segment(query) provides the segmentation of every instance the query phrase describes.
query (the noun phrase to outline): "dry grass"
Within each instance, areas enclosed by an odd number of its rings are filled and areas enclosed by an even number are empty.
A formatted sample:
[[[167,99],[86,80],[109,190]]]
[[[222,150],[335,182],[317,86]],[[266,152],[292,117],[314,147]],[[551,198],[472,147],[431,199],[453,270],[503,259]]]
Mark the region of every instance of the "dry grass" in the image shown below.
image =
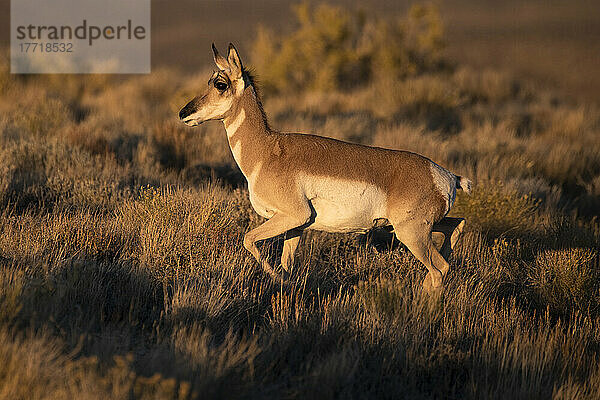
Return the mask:
[[[9,76],[4,64],[0,66],[0,364],[0,398],[430,398],[596,398],[600,388],[600,228],[595,217],[600,209],[600,111],[594,107],[563,102],[504,73],[460,68],[454,71],[428,72],[399,81],[369,82],[350,91],[308,91],[291,98],[272,94],[264,104],[274,126],[284,129],[310,131],[358,142],[417,151],[478,183],[473,197],[459,196],[454,213],[467,218],[468,228],[453,257],[443,300],[431,308],[420,293],[424,268],[404,249],[378,252],[353,236],[309,232],[303,237],[290,287],[282,290],[268,279],[241,245],[244,232],[261,221],[250,208],[245,184],[231,157],[222,125],[210,122],[192,131],[176,121],[176,111],[196,85],[205,84],[205,75],[184,76],[165,69],[143,77]],[[275,257],[282,244],[276,240],[263,245]]]

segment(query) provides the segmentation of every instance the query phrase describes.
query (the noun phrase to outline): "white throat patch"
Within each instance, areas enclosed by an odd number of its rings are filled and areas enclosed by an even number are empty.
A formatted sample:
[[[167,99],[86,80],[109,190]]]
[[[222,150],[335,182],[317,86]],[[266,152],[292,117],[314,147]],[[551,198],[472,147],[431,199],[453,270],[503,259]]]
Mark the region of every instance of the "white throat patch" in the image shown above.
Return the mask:
[[[230,122],[226,120],[224,120],[225,129],[226,129],[228,137],[232,137],[237,131],[246,118],[245,110],[242,108],[233,121]]]

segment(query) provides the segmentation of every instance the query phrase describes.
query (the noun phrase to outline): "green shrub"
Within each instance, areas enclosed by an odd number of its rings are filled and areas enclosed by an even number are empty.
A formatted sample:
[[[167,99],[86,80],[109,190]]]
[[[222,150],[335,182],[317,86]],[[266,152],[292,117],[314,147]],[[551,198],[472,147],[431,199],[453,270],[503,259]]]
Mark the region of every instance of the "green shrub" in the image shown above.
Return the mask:
[[[440,61],[440,51],[443,47],[443,29],[437,9],[431,5],[412,6],[406,18],[391,20],[381,20],[370,18],[363,12],[350,12],[340,7],[324,4],[312,7],[306,2],[294,7],[297,23],[296,29],[287,35],[276,35],[264,27],[260,27],[252,50],[252,63],[259,70],[265,91],[282,92],[304,88],[322,91],[347,88],[367,83],[378,78],[398,79],[436,68]]]

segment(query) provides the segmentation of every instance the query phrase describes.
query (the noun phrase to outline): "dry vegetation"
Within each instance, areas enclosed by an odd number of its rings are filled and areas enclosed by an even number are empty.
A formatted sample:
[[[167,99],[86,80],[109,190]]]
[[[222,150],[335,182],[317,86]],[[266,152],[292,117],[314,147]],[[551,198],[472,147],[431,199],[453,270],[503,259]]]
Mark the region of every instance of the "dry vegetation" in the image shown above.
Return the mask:
[[[242,246],[243,233],[260,222],[250,207],[244,182],[230,154],[221,123],[207,123],[193,130],[176,121],[177,111],[206,80],[206,71],[190,77],[163,69],[146,76],[116,79],[104,76],[9,76],[5,58],[0,67],[0,399],[110,398],[542,398],[597,398],[600,388],[600,232],[596,216],[600,208],[600,109],[569,103],[500,72],[423,66],[404,74],[393,69],[345,88],[341,80],[337,90],[312,79],[309,90],[290,97],[278,82],[286,60],[273,72],[265,71],[264,80],[273,87],[264,104],[273,125],[285,130],[310,131],[347,140],[419,152],[477,182],[473,196],[459,196],[453,214],[466,217],[469,228],[453,256],[444,298],[431,309],[420,294],[424,268],[404,249],[377,251],[360,238],[311,232],[303,237],[290,288],[280,289],[262,272]],[[322,16],[349,22],[347,12],[329,8]],[[266,243],[262,249],[276,255],[281,242]],[[355,47],[347,45],[344,57],[355,55]],[[304,25],[302,35],[311,35],[311,24]],[[315,17],[307,7],[305,17]]]

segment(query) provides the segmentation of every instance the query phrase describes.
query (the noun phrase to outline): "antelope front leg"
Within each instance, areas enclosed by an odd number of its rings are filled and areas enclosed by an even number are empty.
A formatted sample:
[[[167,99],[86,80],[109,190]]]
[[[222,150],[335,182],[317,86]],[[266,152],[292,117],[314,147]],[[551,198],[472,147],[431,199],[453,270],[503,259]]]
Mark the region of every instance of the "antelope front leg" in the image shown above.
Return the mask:
[[[272,267],[268,262],[266,258],[262,257],[256,244],[259,241],[275,237],[288,231],[292,230],[305,224],[306,220],[301,220],[282,214],[276,214],[263,224],[247,233],[244,238],[244,247],[249,251],[268,274],[276,281],[283,283],[282,277],[278,276]],[[283,249],[286,254],[286,243],[291,251],[293,243],[288,243],[287,239]],[[294,249],[298,245],[296,241]]]

